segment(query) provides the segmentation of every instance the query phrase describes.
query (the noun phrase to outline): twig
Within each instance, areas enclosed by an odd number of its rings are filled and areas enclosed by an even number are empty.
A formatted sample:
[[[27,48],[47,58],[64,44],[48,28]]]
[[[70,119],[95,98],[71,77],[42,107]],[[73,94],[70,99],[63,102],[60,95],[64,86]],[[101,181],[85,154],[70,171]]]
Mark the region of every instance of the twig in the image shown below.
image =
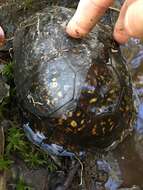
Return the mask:
[[[80,159],[76,156],[75,157],[78,161],[81,167],[80,178],[80,185],[79,183],[80,186],[83,185],[83,164]]]
[[[120,12],[120,9],[114,7],[110,7],[108,8],[117,12]]]

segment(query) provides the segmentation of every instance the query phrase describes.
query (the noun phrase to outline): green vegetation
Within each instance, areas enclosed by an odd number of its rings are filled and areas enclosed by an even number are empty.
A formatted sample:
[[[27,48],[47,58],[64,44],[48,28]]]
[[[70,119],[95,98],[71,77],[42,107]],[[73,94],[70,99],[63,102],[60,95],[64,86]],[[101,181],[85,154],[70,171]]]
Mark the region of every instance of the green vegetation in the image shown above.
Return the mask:
[[[34,152],[26,153],[24,156],[24,160],[29,166],[33,168],[39,166],[46,165],[47,164],[47,160],[45,159],[44,159],[43,155],[38,152],[32,151]]]
[[[13,125],[12,127],[8,129],[8,132],[6,140],[6,147],[5,149],[7,157],[13,153],[18,154],[18,157],[19,155],[29,167],[34,168],[42,166],[47,167],[47,168],[51,173],[51,171],[55,171],[57,168],[53,162],[48,156],[45,152],[39,150],[34,147],[33,147],[32,143],[28,142],[25,136],[24,131],[20,128]]]
[[[6,153],[8,155],[13,152],[19,151],[18,152],[22,151],[25,152],[27,147],[26,144],[26,142],[24,140],[24,135],[22,131],[22,129],[15,127],[13,127],[9,129],[8,132],[7,142]]]
[[[4,170],[8,169],[13,162],[13,161],[6,159],[5,159],[2,157],[0,157],[0,171],[3,170]]]
[[[27,9],[31,9],[34,2],[34,0],[24,0],[24,9],[26,10]]]
[[[10,169],[11,166],[17,158],[19,158],[24,161],[27,165],[29,167],[32,169],[39,169],[39,167],[41,167],[48,168],[46,169],[50,172],[53,172],[58,169],[57,168],[52,159],[44,152],[35,148],[26,138],[24,132],[21,128],[18,127],[18,124],[14,123],[11,123],[11,127],[7,130],[5,137],[5,154],[1,156],[0,157],[0,171]],[[21,176],[17,183],[16,181],[16,185],[15,189],[18,190],[32,190],[32,188],[26,185],[23,179],[22,180]]]
[[[26,185],[22,177],[21,176],[16,186],[16,190],[32,190],[32,188]]]
[[[44,152],[34,148],[33,146],[32,148],[29,153],[29,151],[28,151],[23,154],[23,157],[24,161],[29,167],[34,168],[42,166],[46,167],[49,172],[53,172],[57,170],[57,167],[48,155]],[[30,145],[29,146],[31,149]]]
[[[13,80],[14,79],[13,72],[13,65],[14,63],[13,62],[9,62],[9,63],[5,65],[2,71],[2,75],[6,78],[8,82]]]

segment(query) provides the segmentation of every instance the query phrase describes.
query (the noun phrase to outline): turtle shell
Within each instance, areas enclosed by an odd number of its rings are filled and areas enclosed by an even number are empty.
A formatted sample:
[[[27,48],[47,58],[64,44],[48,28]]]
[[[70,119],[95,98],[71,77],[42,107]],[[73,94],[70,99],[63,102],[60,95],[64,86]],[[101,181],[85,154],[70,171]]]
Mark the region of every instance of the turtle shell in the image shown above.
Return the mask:
[[[72,10],[60,7],[54,7],[45,9],[31,17],[25,22],[21,26],[16,32],[14,40],[15,66],[15,82],[18,96],[26,112],[26,119],[28,118],[30,124],[26,124],[28,137],[36,144],[38,144],[46,148],[49,144],[55,144],[60,145],[74,151],[83,150],[108,150],[112,145],[121,142],[132,129],[134,118],[134,109],[130,76],[125,63],[121,56],[119,48],[112,39],[111,29],[108,25],[100,23],[94,29],[85,39],[73,39],[68,36],[65,31],[65,26],[73,14]]]

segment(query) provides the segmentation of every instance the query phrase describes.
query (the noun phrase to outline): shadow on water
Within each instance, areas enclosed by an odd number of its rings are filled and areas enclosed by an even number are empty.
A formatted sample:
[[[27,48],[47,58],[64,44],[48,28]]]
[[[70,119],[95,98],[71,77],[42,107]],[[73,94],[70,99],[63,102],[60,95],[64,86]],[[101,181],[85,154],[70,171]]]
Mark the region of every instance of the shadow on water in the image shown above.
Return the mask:
[[[143,189],[143,46],[140,41],[133,39],[131,39],[129,43],[124,46],[121,47],[122,52],[132,76],[135,100],[135,105],[137,109],[137,119],[134,127],[134,131],[132,135],[127,138],[123,143],[118,146],[116,150],[114,150],[112,155],[108,155],[102,163],[102,168],[104,167],[108,167],[109,179],[107,183],[106,184],[107,189],[114,190],[118,189],[119,188],[127,190],[126,188],[130,188],[133,190]]]

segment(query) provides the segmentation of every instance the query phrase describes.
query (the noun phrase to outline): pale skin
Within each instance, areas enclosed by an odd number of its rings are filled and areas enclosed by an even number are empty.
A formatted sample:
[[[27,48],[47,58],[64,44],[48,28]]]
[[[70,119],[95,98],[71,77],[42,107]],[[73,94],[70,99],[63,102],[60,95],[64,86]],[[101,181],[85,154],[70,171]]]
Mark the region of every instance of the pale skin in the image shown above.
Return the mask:
[[[85,36],[89,33],[99,20],[101,17],[109,7],[113,4],[114,0],[80,0],[78,7],[73,17],[68,24],[66,28],[67,33],[74,38],[81,38]],[[132,37],[143,38],[143,0],[125,0],[125,1],[121,9],[120,14],[114,29],[113,35],[116,41],[120,43],[126,43],[130,37]],[[0,26],[0,46],[2,46],[3,45],[5,41],[5,37],[3,29]]]
[[[101,17],[109,7],[113,4],[114,0],[80,0],[78,7],[74,15],[68,24],[66,30],[68,34],[74,38],[81,38],[85,36],[89,33],[99,20]],[[132,37],[143,38],[143,0],[125,0],[125,1],[120,11],[120,14],[115,26],[114,30],[113,35],[116,41],[120,43],[126,43],[130,37]]]
[[[0,25],[0,46],[2,46],[4,44],[5,38],[4,32],[2,28],[1,27]]]

